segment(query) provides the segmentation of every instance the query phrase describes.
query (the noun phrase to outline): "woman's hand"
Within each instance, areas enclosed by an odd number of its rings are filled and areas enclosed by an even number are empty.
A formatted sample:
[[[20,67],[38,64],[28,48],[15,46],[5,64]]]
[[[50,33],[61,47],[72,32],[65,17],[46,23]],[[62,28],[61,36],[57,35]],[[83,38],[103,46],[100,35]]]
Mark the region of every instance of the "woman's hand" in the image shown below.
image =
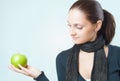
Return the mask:
[[[22,67],[21,65],[17,65],[21,68],[19,69],[17,68],[12,65],[10,65],[9,68],[10,69],[18,73],[19,73],[29,76],[33,78],[37,78],[42,72],[36,68],[35,68],[31,66],[27,65],[27,67]]]

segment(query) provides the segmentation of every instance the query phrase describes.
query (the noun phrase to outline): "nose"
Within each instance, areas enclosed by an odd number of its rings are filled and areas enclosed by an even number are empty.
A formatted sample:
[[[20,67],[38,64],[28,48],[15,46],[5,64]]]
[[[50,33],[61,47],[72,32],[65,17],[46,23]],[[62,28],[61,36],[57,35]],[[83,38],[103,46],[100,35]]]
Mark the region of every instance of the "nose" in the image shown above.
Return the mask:
[[[70,35],[72,36],[76,35],[75,29],[71,27],[70,30]]]

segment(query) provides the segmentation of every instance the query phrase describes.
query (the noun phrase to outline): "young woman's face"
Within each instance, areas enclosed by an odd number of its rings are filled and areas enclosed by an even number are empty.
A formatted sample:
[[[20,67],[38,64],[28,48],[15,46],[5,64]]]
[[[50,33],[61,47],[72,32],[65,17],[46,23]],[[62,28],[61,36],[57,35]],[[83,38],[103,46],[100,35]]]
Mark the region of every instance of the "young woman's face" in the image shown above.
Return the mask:
[[[68,18],[68,27],[69,25],[70,36],[71,36],[74,43],[77,44],[82,44],[89,41],[94,41],[96,37],[97,34],[96,29],[96,24],[92,24],[91,22],[87,20],[86,15],[81,11],[77,9],[72,9],[69,11]]]

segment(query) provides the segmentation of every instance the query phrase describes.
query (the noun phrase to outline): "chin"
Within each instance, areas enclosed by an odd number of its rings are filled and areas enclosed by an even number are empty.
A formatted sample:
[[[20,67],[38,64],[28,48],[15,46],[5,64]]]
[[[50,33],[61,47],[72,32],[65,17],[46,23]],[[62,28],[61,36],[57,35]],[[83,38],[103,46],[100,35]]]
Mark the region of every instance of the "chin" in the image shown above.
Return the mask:
[[[84,43],[78,42],[73,41],[75,42],[72,43],[77,44],[82,44]]]
[[[73,41],[74,44],[84,44],[86,42],[84,42],[80,41],[82,42],[78,41]]]

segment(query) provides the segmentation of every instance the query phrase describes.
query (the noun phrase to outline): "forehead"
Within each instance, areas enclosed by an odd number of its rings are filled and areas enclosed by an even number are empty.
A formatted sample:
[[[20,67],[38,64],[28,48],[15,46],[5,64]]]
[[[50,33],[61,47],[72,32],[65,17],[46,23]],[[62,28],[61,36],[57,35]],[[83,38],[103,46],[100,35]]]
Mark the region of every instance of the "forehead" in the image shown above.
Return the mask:
[[[86,15],[83,11],[76,9],[71,9],[68,14],[68,22],[79,22],[77,23],[82,22],[80,23],[88,22],[87,17],[86,19]]]

